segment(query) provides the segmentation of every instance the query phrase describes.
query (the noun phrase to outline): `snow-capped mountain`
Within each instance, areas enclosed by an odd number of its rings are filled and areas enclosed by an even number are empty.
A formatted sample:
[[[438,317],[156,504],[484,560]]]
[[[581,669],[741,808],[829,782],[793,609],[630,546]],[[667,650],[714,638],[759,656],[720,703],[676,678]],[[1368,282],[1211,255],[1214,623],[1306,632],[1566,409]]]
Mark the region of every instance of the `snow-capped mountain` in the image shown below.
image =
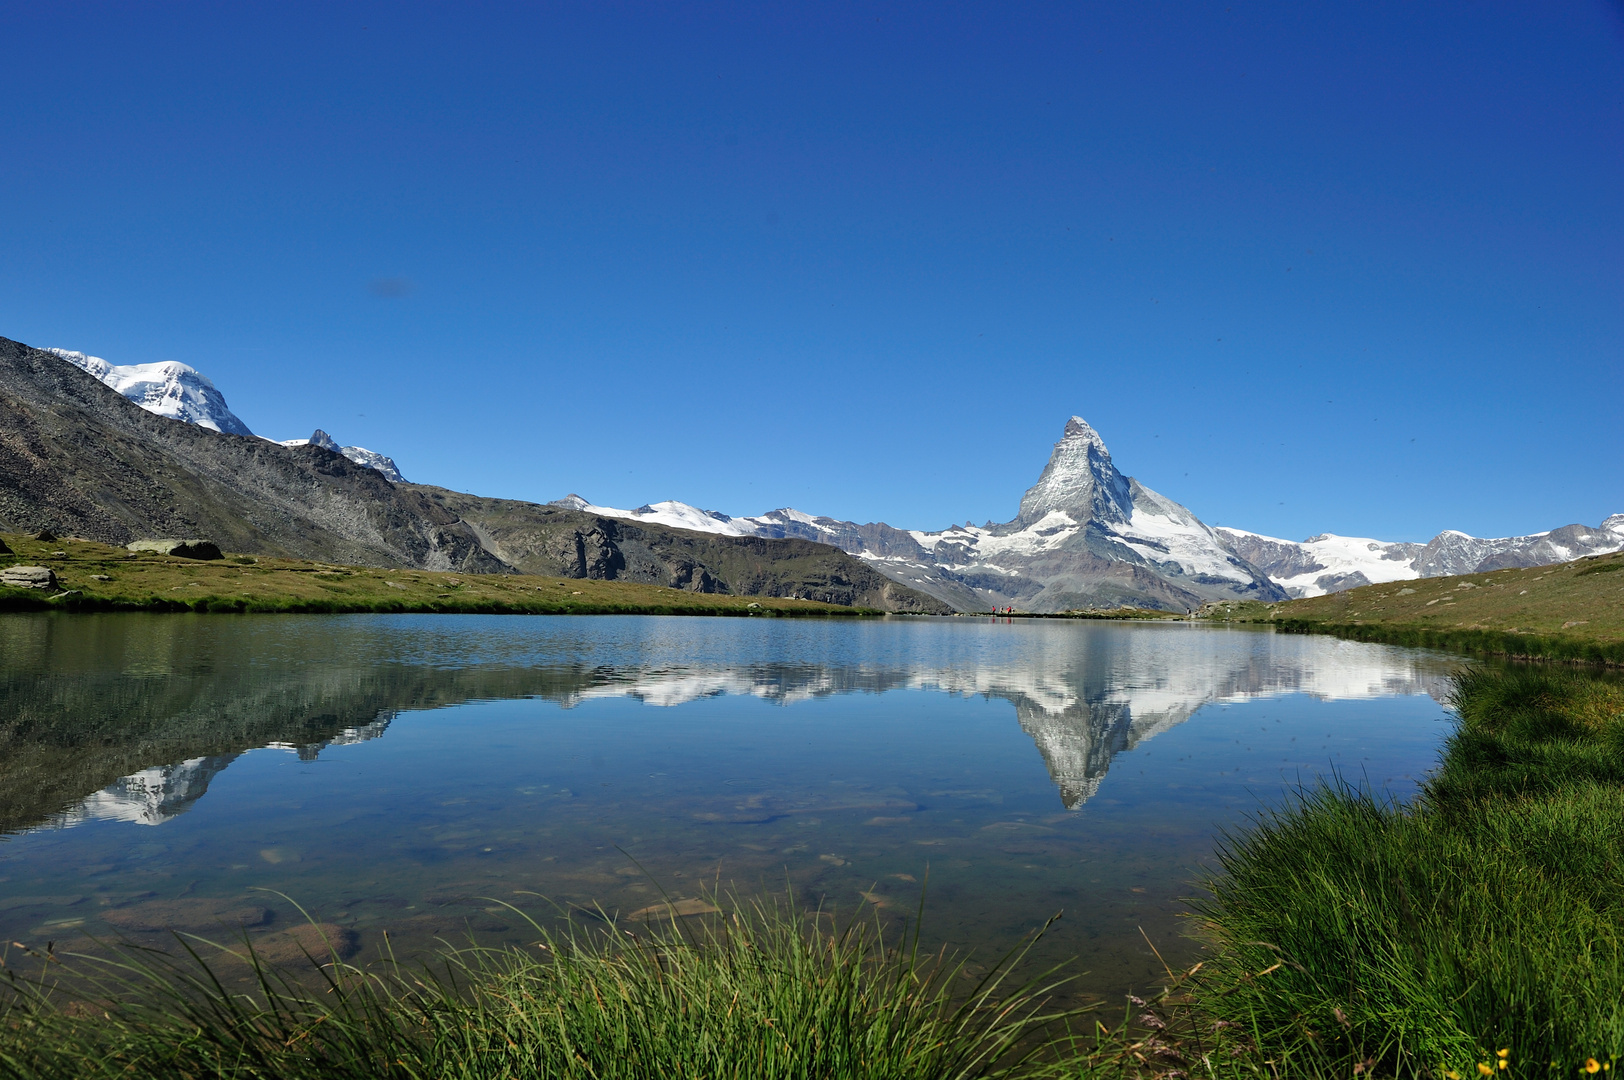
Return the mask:
[[[119,366],[100,358],[69,350],[52,348],[46,350],[75,365],[149,412],[225,433],[246,436],[253,434],[245,424],[231,412],[223,396],[209,379],[190,366],[175,361]]]
[[[290,447],[313,445],[338,453],[358,464],[377,470],[393,483],[404,483],[404,478],[392,458],[359,446],[341,446],[325,431],[318,427],[308,439],[274,440],[281,445]]]
[[[962,611],[983,611],[1008,605],[1027,611],[1052,611],[1075,607],[1149,606],[1175,610],[1215,599],[1245,598],[1267,600],[1314,596],[1367,584],[1554,563],[1624,549],[1624,514],[1611,516],[1595,528],[1575,525],[1525,536],[1485,539],[1447,530],[1425,544],[1323,534],[1299,543],[1227,527],[1209,528],[1185,508],[1118,472],[1099,434],[1080,417],[1072,417],[1037,482],[1022,497],[1017,518],[1003,525],[955,525],[938,532],[907,531],[882,523],[860,524],[785,508],[752,517],[735,517],[671,500],[628,510],[599,506],[573,494],[557,504],[592,513],[726,535],[805,539],[830,544],[860,557],[892,579],[931,594]]]
[[[716,533],[801,538],[832,544],[859,556],[892,579],[929,593],[963,611],[983,611],[1008,605],[1033,612],[1082,607],[1146,606],[1172,610],[1192,609],[1214,599],[1285,599],[1285,593],[1185,508],[1119,472],[1099,434],[1080,417],[1071,418],[1036,484],[1023,495],[1016,519],[1002,525],[954,526],[939,532],[903,531],[881,523],[860,525],[783,508],[755,518],[737,518],[675,502],[662,502],[627,511],[593,505],[575,495],[559,502],[574,509]]]
[[[151,413],[228,434],[254,437],[254,433],[230,410],[222,394],[208,378],[188,365],[173,361],[135,365],[114,365],[104,359],[69,350],[53,348],[45,350],[76,366]],[[405,482],[393,459],[360,446],[341,446],[319,428],[309,439],[267,440],[289,447],[311,444],[332,450],[361,465],[376,469],[393,483]]]
[[[1299,543],[1223,527],[1215,530],[1231,550],[1264,571],[1293,597],[1310,597],[1375,583],[1481,572],[1504,568],[1546,565],[1624,549],[1624,513],[1608,517],[1596,529],[1578,524],[1524,536],[1485,539],[1448,529],[1425,544],[1397,542],[1323,534]]]

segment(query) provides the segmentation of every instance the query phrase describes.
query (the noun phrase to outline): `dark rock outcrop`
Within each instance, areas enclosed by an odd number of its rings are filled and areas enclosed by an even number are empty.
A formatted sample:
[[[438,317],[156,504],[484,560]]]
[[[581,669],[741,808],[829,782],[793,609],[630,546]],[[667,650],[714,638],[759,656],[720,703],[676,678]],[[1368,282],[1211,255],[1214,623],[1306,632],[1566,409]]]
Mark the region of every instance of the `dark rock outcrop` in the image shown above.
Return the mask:
[[[222,559],[223,555],[218,546],[213,541],[196,539],[185,540],[177,539],[151,539],[149,540],[138,540],[126,545],[129,550],[135,552],[150,552],[170,556],[205,561]]]

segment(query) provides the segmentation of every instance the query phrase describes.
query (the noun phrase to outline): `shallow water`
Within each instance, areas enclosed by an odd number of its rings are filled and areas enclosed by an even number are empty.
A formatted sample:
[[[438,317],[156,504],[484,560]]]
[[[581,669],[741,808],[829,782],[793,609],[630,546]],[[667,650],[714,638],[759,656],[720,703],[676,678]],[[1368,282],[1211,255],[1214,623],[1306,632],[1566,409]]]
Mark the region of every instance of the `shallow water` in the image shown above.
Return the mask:
[[[929,875],[924,937],[990,959],[1059,910],[1065,913],[1041,948],[1044,959],[1077,957],[1084,993],[1111,996],[1153,983],[1162,969],[1147,940],[1174,966],[1197,958],[1183,900],[1197,894],[1219,833],[1331,770],[1403,797],[1433,764],[1448,723],[1437,699],[1455,662],[1436,654],[1320,638],[1174,624],[897,618],[872,621],[617,617],[0,615],[0,939],[81,948],[86,934],[162,943],[165,927],[287,950],[298,902],[366,957],[389,940],[398,956],[428,953],[438,940],[529,941],[529,928],[504,902],[545,918],[560,910],[588,925],[717,888],[748,895],[793,889],[801,901],[901,922],[911,917]]]

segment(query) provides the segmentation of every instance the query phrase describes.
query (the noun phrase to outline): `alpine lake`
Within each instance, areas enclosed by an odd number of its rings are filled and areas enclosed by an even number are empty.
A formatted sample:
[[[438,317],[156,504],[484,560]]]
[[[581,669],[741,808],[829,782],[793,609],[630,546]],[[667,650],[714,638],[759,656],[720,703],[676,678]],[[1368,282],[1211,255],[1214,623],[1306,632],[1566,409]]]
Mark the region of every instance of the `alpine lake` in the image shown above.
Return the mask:
[[[877,917],[892,935],[910,929],[923,900],[922,946],[966,952],[987,965],[1059,912],[1031,959],[1072,964],[1077,998],[1115,1003],[1201,957],[1192,909],[1223,833],[1333,775],[1404,799],[1435,762],[1450,719],[1441,702],[1458,659],[1416,650],[1193,624],[969,618],[808,619],[655,617],[0,615],[0,940],[9,952],[95,952],[107,943],[240,949],[245,936],[273,960],[300,957],[301,928],[313,919],[360,966],[385,955],[425,959],[447,944],[527,945],[538,922],[592,929],[706,915],[711,897],[785,897],[840,920]]]

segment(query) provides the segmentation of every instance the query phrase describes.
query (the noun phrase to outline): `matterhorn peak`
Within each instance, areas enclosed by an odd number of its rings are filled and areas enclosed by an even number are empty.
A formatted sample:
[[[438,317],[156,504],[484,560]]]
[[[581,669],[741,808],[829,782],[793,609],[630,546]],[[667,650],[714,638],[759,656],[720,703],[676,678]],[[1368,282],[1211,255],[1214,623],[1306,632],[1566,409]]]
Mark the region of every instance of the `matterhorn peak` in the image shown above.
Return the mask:
[[[1081,416],[1073,415],[1066,423],[1063,433],[1063,441],[1072,440],[1087,441],[1097,445],[1100,451],[1108,454],[1104,446],[1103,441],[1094,428]]]
[[[1055,511],[1064,512],[1077,522],[1096,520],[1125,522],[1132,516],[1132,503],[1127,479],[1118,472],[1101,437],[1081,416],[1074,415],[1066,423],[1062,439],[1055,444],[1050,459],[1035,485],[1023,495],[1017,520],[1022,526],[1029,526]]]

